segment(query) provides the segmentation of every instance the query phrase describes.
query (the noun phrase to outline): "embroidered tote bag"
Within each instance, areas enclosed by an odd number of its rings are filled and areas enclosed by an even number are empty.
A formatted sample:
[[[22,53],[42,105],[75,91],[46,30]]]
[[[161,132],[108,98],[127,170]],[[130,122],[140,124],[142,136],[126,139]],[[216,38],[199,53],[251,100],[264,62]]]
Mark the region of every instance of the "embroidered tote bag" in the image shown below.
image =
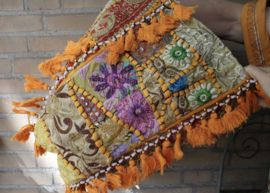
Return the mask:
[[[36,78],[26,75],[25,91],[41,89],[48,90],[49,95],[41,98],[36,98],[23,102],[13,102],[14,107],[13,112],[38,117],[38,121],[24,126],[12,139],[24,143],[29,138],[30,132],[34,132],[35,138],[35,156],[41,156],[47,151],[57,154],[57,160],[61,176],[66,184],[66,192],[83,192],[106,193],[108,189],[127,189],[150,177],[156,171],[163,173],[164,169],[174,161],[182,158],[181,143],[187,143],[194,147],[214,144],[220,135],[231,132],[247,119],[251,112],[256,110],[257,95],[266,97],[256,80],[251,79],[234,57],[228,48],[224,46],[220,39],[192,15],[197,7],[186,7],[178,3],[165,0],[116,0],[109,3],[86,34],[77,43],[69,42],[63,54],[58,54],[53,58],[40,64],[39,69],[43,74],[55,80],[55,85],[47,85]],[[38,114],[27,111],[23,107],[36,107],[42,111]],[[37,103],[44,101],[43,105]]]

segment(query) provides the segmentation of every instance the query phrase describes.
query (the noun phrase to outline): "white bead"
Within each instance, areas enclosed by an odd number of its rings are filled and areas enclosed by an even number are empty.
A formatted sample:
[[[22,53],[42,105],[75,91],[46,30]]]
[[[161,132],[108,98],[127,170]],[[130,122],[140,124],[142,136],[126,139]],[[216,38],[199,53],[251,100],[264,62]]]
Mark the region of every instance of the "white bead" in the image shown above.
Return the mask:
[[[153,143],[149,143],[149,145],[150,147],[156,145]]]
[[[242,91],[245,91],[247,89],[244,87],[243,86]]]
[[[131,155],[133,158],[136,154],[136,152],[133,152]]]
[[[241,93],[241,90],[240,89],[237,93],[238,97]]]
[[[70,185],[71,188],[75,188],[74,187],[73,183],[72,185]]]
[[[212,111],[212,109],[207,109],[207,111],[208,113]]]
[[[46,107],[44,106],[42,108],[44,111]]]
[[[58,85],[59,83],[58,79],[55,83],[55,85]]]
[[[164,9],[164,8],[163,4],[160,8],[160,9]]]
[[[80,184],[85,184],[85,181],[81,181]]]
[[[219,106],[224,106],[224,103],[220,103]]]
[[[83,62],[83,58],[81,58],[77,61],[79,62]]]
[[[109,41],[105,41],[105,44],[109,44],[111,42]]]
[[[120,159],[118,162],[118,163],[122,163],[123,161],[123,159]]]
[[[230,99],[231,98],[229,98],[225,100],[225,103],[229,103]]]
[[[168,1],[164,4],[167,5],[171,2]]]
[[[196,119],[200,119],[202,117],[198,115],[195,116]]]
[[[203,112],[201,115],[203,118],[206,114],[206,112]]]
[[[78,64],[78,62],[75,62],[73,66],[76,67]]]
[[[98,49],[98,46],[96,44],[93,49],[96,50]]]
[[[86,54],[84,54],[83,57],[84,58],[88,55]]]
[[[235,99],[236,97],[236,95],[232,95],[231,98],[231,99]]]
[[[122,36],[118,34],[116,37],[116,38],[120,38]]]
[[[125,158],[126,160],[130,158],[130,156],[125,156]]]
[[[250,84],[251,83],[247,83],[246,87],[249,88]]]
[[[109,165],[109,168],[108,166],[106,170],[109,171],[110,171],[111,167]]]
[[[89,54],[93,53],[93,50],[89,50],[88,53]]]
[[[58,79],[61,80],[63,79],[63,76],[62,76]]]
[[[68,67],[68,71],[72,70],[72,67]]]
[[[103,44],[103,42],[101,42],[97,44],[99,45],[97,46],[102,46]]]
[[[47,105],[47,101],[45,101],[45,107]]]
[[[170,132],[175,133],[177,132],[177,130],[173,130]]]
[[[149,146],[145,146],[144,149],[144,151],[147,151],[148,147]]]
[[[151,15],[152,17],[155,16],[155,13],[152,13]]]
[[[190,123],[194,122],[195,119],[193,117],[190,121]]]
[[[214,106],[213,108],[215,111],[218,107],[219,106]]]
[[[79,187],[80,186],[79,182],[77,185],[76,183],[76,187]]]
[[[142,149],[138,149],[137,151],[138,153],[142,152]]]
[[[99,176],[99,172],[95,174],[95,177],[98,177]]]
[[[171,135],[171,134],[172,133],[167,134],[166,138],[167,137],[168,139]]]
[[[115,162],[111,164],[113,165],[111,166],[114,166],[118,164]]]
[[[113,37],[112,41],[116,41],[116,39],[117,38]]]
[[[155,141],[155,144],[157,144],[159,140],[158,137]]]
[[[54,90],[55,87],[53,85],[50,90]]]
[[[94,179],[95,177],[94,176],[90,176],[90,179]]]
[[[121,35],[125,35],[125,31],[124,30],[121,34]]]
[[[146,21],[145,20],[144,17],[141,21],[142,22]]]
[[[163,140],[166,138],[163,136],[161,136],[160,139]]]
[[[183,127],[181,124],[178,128],[179,132]]]
[[[150,16],[147,16],[146,19],[149,20],[150,18]]]
[[[250,83],[255,83],[256,81],[256,79],[250,79]]]
[[[188,125],[190,123],[188,122],[184,122],[184,125]]]
[[[64,74],[65,77],[68,73],[68,71],[65,71]]]
[[[156,11],[156,13],[159,13],[161,9],[162,8],[158,8]]]
[[[87,184],[90,180],[90,178],[89,178],[86,180]]]
[[[125,31],[129,31],[130,29],[130,27],[127,27]]]
[[[100,173],[104,173],[106,171],[104,170],[100,170]]]
[[[52,91],[50,89],[49,94],[50,95],[52,95]]]
[[[141,22],[136,22],[135,25],[139,25],[140,23]]]
[[[133,25],[132,23],[131,28],[134,28],[134,24]]]

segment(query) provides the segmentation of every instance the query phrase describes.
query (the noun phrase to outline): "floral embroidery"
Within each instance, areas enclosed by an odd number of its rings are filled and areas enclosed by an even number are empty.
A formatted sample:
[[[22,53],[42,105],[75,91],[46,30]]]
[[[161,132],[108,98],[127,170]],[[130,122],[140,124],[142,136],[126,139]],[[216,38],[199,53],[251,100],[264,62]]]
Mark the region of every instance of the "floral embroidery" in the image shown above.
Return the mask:
[[[174,83],[169,86],[169,90],[173,91],[174,92],[175,92],[189,88],[188,87],[188,85],[184,84],[187,82],[187,78],[188,77],[185,76],[181,77],[174,82]]]
[[[171,45],[167,45],[166,48],[162,54],[161,57],[168,65],[172,65],[177,68],[183,70],[187,68],[192,62],[191,59],[194,58],[194,55],[187,47],[183,42],[183,40],[180,40],[175,43]]]
[[[134,88],[138,83],[137,77],[138,78],[136,71],[133,66],[129,64],[129,62],[124,63],[120,61],[117,65],[113,66],[103,63],[100,67],[98,71],[93,71],[92,76],[89,78],[90,82],[90,86],[95,88],[95,91],[100,92],[100,96],[104,98],[110,99],[112,97],[118,98],[122,98],[128,95]]]
[[[189,106],[194,109],[218,97],[218,90],[215,86],[214,88],[212,82],[203,82],[203,83],[194,89],[193,89],[188,93],[191,94],[187,97],[190,102],[190,104]]]
[[[151,107],[146,99],[140,91],[137,90],[132,93],[130,97],[126,97],[121,99],[118,104],[115,108],[117,111],[117,116],[121,119],[126,123],[133,126],[141,132],[146,138],[150,137],[158,132],[159,132],[160,128],[155,118],[153,111]]]

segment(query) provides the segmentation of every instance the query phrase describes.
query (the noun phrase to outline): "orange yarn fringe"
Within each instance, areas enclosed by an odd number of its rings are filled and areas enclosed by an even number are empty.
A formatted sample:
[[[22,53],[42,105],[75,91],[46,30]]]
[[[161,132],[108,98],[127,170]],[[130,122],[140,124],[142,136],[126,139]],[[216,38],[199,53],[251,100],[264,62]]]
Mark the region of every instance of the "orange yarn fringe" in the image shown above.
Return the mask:
[[[165,167],[166,167],[166,160],[161,153],[161,149],[160,146],[157,145],[155,148],[155,152],[154,152],[153,156],[156,160],[156,166],[155,171],[156,171],[160,170],[161,174],[162,175],[163,175]]]
[[[61,62],[66,62],[68,61],[73,62],[80,53],[87,51],[88,46],[89,47],[93,47],[95,46],[95,42],[92,39],[88,38],[81,38],[78,43],[75,43],[70,41],[67,46],[63,54],[59,54],[59,53],[53,58],[49,60],[47,60],[39,65],[39,69],[45,76],[49,76],[54,80],[58,79],[57,78],[57,75],[54,74],[59,73],[60,73],[64,71],[65,70],[65,66],[62,66]]]
[[[150,158],[146,153],[142,153],[144,154],[141,154],[140,158],[141,162],[141,168],[145,179],[147,179],[155,172],[156,166],[156,159],[153,157],[151,156]]]
[[[116,65],[116,64],[119,60],[119,55],[124,53],[125,49],[125,37],[121,36],[123,37],[118,38],[117,41],[113,41],[108,44],[107,47],[111,52],[109,54],[106,59],[107,62],[112,65]]]
[[[20,131],[11,138],[12,141],[15,140],[24,144],[29,138],[30,136],[30,132],[34,132],[34,126],[36,125],[29,124],[25,126],[20,129]]]
[[[49,90],[50,87],[46,84],[40,81],[36,78],[32,77],[29,75],[24,75],[25,79],[30,83],[24,83],[25,87],[25,91],[27,92],[33,90]]]
[[[208,126],[210,130],[213,134],[220,135],[226,133],[226,129],[225,131],[224,126],[221,120],[219,119],[217,119],[217,113],[213,112],[212,112],[210,116],[212,118],[208,120]]]
[[[177,160],[182,159],[184,155],[183,151],[181,149],[181,134],[180,132],[176,134],[176,140],[174,144],[174,150],[175,154],[174,158]]]
[[[175,155],[174,150],[172,146],[172,142],[171,144],[170,140],[167,140],[163,142],[162,147],[162,154],[163,156],[166,160],[166,164],[168,165],[172,164],[172,163],[174,160]]]
[[[92,184],[93,182],[94,186],[99,188],[99,192],[102,193],[107,193],[108,191],[107,192],[108,182],[97,178],[98,179],[92,179]]]
[[[128,188],[130,188],[134,186],[135,185],[139,184],[139,182],[140,182],[142,178],[142,174],[138,168],[137,169],[136,164],[134,160],[130,160],[129,163],[129,167],[127,169],[128,179],[129,177],[128,182],[129,180],[128,184],[129,184]]]
[[[17,114],[27,114],[29,116],[38,117],[38,115],[36,113],[28,111],[27,111],[16,107],[12,109],[13,112]]]
[[[108,180],[109,180],[108,183],[108,188],[112,191],[121,187],[121,180],[122,182],[121,176],[118,176],[120,175],[110,173],[106,173],[106,175],[105,175]]]
[[[191,19],[191,15],[195,13],[195,11],[198,7],[199,6],[191,7],[186,7],[182,5],[175,2],[173,2],[172,1],[171,6],[174,10],[173,12],[173,16],[177,18],[181,21],[186,21]]]
[[[201,119],[201,124],[195,124],[197,125],[193,128],[190,126],[189,125],[185,126],[185,130],[187,131],[187,136],[186,136],[188,143],[192,145],[193,147],[205,145],[211,145],[215,143],[216,143],[216,138],[213,137],[210,130],[207,126],[207,121],[203,119],[202,121]]]
[[[43,148],[39,145],[38,146],[37,142],[35,142],[34,145],[35,156],[38,157],[44,155],[47,151],[47,150]]]
[[[38,109],[42,108],[41,107],[41,105],[35,103],[37,102],[44,101],[44,98],[42,97],[38,97],[40,98],[33,98],[27,101],[21,102],[12,102],[12,105],[16,107],[34,107]]]
[[[125,49],[126,51],[130,51],[134,52],[138,47],[138,45],[136,41],[136,37],[135,37],[133,28],[130,28],[129,32],[128,30],[128,34],[125,39]]]

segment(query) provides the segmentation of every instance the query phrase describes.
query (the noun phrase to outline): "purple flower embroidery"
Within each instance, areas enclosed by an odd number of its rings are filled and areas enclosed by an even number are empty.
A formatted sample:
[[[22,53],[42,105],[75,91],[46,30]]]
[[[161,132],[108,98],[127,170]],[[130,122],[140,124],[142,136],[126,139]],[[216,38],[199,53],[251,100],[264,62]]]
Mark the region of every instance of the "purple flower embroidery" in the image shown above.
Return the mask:
[[[116,98],[126,96],[134,89],[133,87],[138,84],[136,71],[132,65],[129,65],[129,61],[124,64],[125,63],[121,62],[116,65],[117,66],[103,63],[100,67],[99,71],[93,71],[92,76],[89,78],[90,82],[90,86],[95,88],[95,91],[100,92],[100,96],[104,98],[110,99],[113,95]]]
[[[115,106],[115,109],[118,111],[116,115],[126,123],[133,126],[141,132],[145,137],[146,138],[148,138],[157,133],[160,129],[159,125],[156,120],[152,109],[148,102],[141,92],[137,90],[132,93],[130,97],[127,97],[123,98],[119,101],[119,105]]]

